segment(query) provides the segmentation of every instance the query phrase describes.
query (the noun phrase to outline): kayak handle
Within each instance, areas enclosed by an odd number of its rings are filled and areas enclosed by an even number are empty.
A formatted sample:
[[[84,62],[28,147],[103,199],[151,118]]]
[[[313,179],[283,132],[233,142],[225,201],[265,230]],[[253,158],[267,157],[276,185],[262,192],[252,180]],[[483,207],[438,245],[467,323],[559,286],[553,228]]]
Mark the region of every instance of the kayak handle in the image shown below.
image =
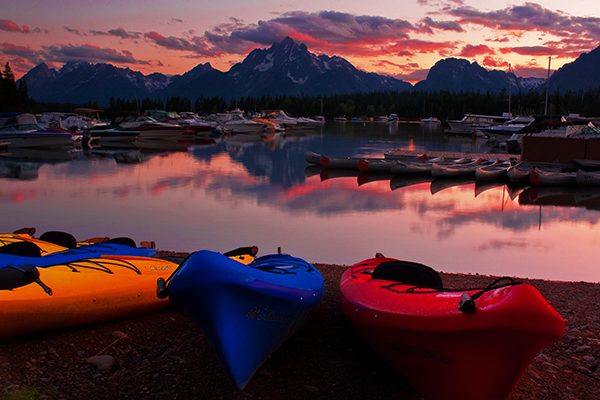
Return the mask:
[[[474,312],[476,309],[476,305],[474,300],[470,294],[466,292],[462,294],[458,305],[458,309],[462,312],[467,313]]]
[[[169,296],[169,292],[164,278],[161,277],[157,279],[157,288],[156,293],[158,298],[160,299],[164,299],[168,297]]]

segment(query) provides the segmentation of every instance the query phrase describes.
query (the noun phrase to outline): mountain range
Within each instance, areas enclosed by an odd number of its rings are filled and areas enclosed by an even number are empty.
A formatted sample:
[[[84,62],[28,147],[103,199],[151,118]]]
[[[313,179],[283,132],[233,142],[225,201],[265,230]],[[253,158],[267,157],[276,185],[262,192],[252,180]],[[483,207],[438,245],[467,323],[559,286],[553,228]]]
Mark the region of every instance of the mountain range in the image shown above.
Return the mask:
[[[94,101],[103,106],[108,105],[111,97],[124,99],[143,98],[165,99],[174,96],[191,98],[220,96],[226,99],[245,97],[278,96],[324,96],[382,91],[411,91],[416,90],[428,92],[444,90],[455,92],[468,91],[498,93],[508,88],[510,83],[512,93],[534,89],[545,90],[546,79],[515,77],[504,71],[486,69],[465,59],[449,58],[438,61],[430,70],[426,79],[414,85],[392,77],[359,70],[346,60],[337,56],[317,55],[309,52],[306,46],[288,37],[266,49],[255,49],[240,63],[233,65],[229,71],[223,72],[215,69],[208,63],[200,64],[182,75],[169,76],[158,73],[144,75],[140,72],[103,63],[93,64],[83,61],[69,61],[60,69],[49,68],[45,63],[39,64],[24,75],[27,83],[29,96],[39,102],[73,103],[80,104]],[[593,73],[600,64],[600,47],[555,71],[549,79],[550,90],[573,91],[595,89],[600,86],[600,74]]]

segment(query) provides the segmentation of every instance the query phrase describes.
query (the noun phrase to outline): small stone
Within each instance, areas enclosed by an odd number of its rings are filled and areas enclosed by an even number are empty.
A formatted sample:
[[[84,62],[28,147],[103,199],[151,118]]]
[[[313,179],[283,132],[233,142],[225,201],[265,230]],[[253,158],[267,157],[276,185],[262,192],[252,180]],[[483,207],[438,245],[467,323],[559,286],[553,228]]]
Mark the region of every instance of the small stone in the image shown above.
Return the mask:
[[[311,385],[306,385],[302,388],[305,390],[309,392],[317,392],[320,390],[316,387]]]
[[[121,339],[122,338],[128,338],[128,335],[121,331],[113,331],[111,335],[114,337]]]
[[[112,356],[108,355],[99,355],[101,356],[97,356],[89,358],[86,361],[90,363],[95,364],[98,368],[100,370],[106,370],[110,369],[113,365],[114,363],[114,359]]]

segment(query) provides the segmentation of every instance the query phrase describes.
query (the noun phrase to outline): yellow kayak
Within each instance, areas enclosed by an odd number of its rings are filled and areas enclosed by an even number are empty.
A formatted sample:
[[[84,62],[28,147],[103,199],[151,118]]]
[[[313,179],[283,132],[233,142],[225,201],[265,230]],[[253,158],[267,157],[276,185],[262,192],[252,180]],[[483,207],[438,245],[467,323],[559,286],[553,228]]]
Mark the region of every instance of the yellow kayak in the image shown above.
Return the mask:
[[[101,237],[96,237],[81,241],[77,241],[74,236],[68,233],[59,231],[49,231],[44,233],[38,238],[34,238],[35,228],[24,228],[12,233],[0,233],[0,253],[29,256],[32,257],[43,256],[87,245],[102,243],[124,244],[132,247],[136,247],[136,243],[132,239],[124,237],[117,238]],[[154,249],[156,247],[154,242],[141,241],[141,247]]]
[[[121,318],[165,308],[170,305],[169,301],[157,298],[156,291],[156,282],[159,277],[167,277],[177,268],[179,264],[163,259],[132,256],[104,255],[98,258],[85,259],[41,268],[31,266],[5,267],[0,270],[0,339],[14,336],[59,329]]]

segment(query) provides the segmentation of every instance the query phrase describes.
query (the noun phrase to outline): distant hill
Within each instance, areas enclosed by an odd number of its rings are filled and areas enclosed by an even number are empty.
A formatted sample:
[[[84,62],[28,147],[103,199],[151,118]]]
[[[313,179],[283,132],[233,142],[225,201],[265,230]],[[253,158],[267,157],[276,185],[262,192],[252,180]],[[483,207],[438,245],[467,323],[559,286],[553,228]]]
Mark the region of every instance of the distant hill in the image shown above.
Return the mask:
[[[104,106],[108,105],[111,97],[126,99],[142,98],[165,99],[173,96],[186,97],[193,100],[202,96],[208,97],[219,96],[227,99],[244,97],[279,96],[324,96],[382,91],[436,91],[498,93],[507,89],[510,81],[512,93],[534,89],[545,90],[545,79],[520,77],[510,80],[506,71],[488,70],[465,59],[449,58],[438,61],[430,70],[426,79],[413,86],[409,83],[389,76],[361,71],[342,57],[312,54],[306,46],[288,37],[266,49],[255,49],[240,63],[235,64],[228,72],[217,71],[208,63],[200,64],[182,75],[171,76],[155,73],[149,75],[104,63],[92,64],[82,61],[70,61],[58,70],[49,68],[44,62],[33,68],[24,77],[27,82],[30,97],[41,102],[76,103],[95,102]],[[558,88],[562,91],[600,87],[600,74],[594,73],[600,62],[600,49],[595,49],[555,72],[550,79],[550,90]]]
[[[110,97],[127,99],[144,98],[164,88],[171,82],[171,78],[159,73],[147,75],[125,68],[119,68],[109,64],[92,64],[82,61],[69,61],[59,70],[51,69],[44,63],[35,67],[24,76],[27,82],[29,97],[42,102],[75,103],[79,104],[90,101],[95,101],[103,105],[108,105]]]

